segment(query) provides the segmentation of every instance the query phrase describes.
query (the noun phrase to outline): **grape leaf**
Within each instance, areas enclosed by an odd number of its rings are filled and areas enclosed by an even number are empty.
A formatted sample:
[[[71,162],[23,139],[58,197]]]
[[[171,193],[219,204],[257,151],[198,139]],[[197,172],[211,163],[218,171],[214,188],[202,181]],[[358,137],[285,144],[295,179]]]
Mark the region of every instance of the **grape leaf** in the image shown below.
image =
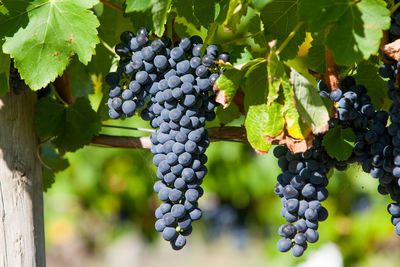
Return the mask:
[[[214,6],[215,4],[213,0],[194,0],[194,14],[195,16],[198,20],[200,24],[201,25],[207,28],[209,28],[208,27],[210,23],[214,22],[215,16],[215,10]]]
[[[332,25],[326,38],[325,44],[332,51],[337,63],[343,65],[350,65],[363,59],[367,59],[371,55],[376,53],[379,48],[380,40],[383,35],[383,30],[390,28],[390,12],[386,7],[386,3],[381,0],[366,0],[355,2],[350,0],[317,1],[309,0],[305,0],[300,2],[298,15],[301,19],[308,22],[311,32],[323,32],[328,25]]]
[[[240,82],[243,76],[243,72],[234,68],[230,68],[225,71],[216,81],[216,85],[220,91],[216,99],[217,102],[223,105],[224,109],[225,108],[229,106],[239,87]]]
[[[54,147],[51,146],[49,142],[47,142],[42,145],[41,146],[41,158],[42,160],[46,165],[47,166],[42,168],[43,188],[45,192],[50,188],[55,181],[54,179],[55,177],[55,173],[56,173],[65,169],[69,167],[69,163],[67,159],[64,158],[59,154],[55,151]]]
[[[309,51],[307,59],[307,67],[312,70],[316,72],[321,74],[325,73],[325,53],[324,38],[324,34],[320,33],[322,34],[315,35],[313,36],[313,40],[311,44],[312,45]]]
[[[25,28],[21,28],[11,37],[7,37],[3,49],[4,52],[10,54],[15,60],[15,66],[19,71],[21,76],[32,89],[37,90],[54,81],[57,76],[62,74],[69,62],[69,58],[76,53],[80,61],[85,64],[89,62],[94,52],[95,45],[99,42],[96,28],[100,25],[94,13],[88,10],[96,1],[83,1],[73,0],[69,1],[55,0],[47,2],[43,2],[43,0],[36,0],[30,1],[25,10],[20,10],[16,16],[28,16],[29,20]],[[6,26],[17,21],[11,17],[0,17],[0,25]],[[16,1],[16,7],[21,2],[28,2],[27,1]],[[10,3],[10,8],[15,6]]]
[[[194,1],[196,0],[174,0],[173,5],[174,8],[176,9],[178,16],[183,18],[188,22],[195,25],[199,25],[198,19],[195,17],[194,12]]]
[[[350,128],[343,129],[342,126],[338,125],[328,131],[323,137],[322,144],[325,148],[327,152],[330,157],[335,158],[340,161],[344,161],[348,159],[352,155],[353,147],[356,137],[352,129]]]
[[[284,111],[284,115],[286,123],[286,127],[288,134],[292,137],[296,139],[305,139],[310,133],[310,127],[304,124],[301,119],[296,107],[294,98],[294,94],[293,90],[288,81],[282,81],[282,86],[285,100]]]
[[[0,28],[0,37],[8,36],[12,36],[21,28],[25,28],[29,21],[28,15],[27,15],[26,11],[29,5],[29,10],[32,6],[30,2],[32,2],[27,0],[23,1],[7,0],[3,0],[0,2],[4,5],[0,6],[0,25],[3,25]]]
[[[266,5],[274,0],[250,0],[250,3],[256,10],[261,11],[265,6]]]
[[[246,73],[252,66],[265,61],[265,59],[260,58],[249,61],[245,65],[234,68],[230,63],[222,64],[227,70],[219,77],[214,85],[214,90],[219,90],[218,94],[216,98],[217,103],[222,104],[224,108],[228,107],[232,101],[241,83],[243,78]]]
[[[49,97],[38,100],[35,118],[35,124],[36,130],[42,139],[50,137],[54,137],[52,144],[61,151],[74,151],[90,143],[91,138],[97,135],[101,128],[101,123],[99,118],[95,111],[91,107],[88,99],[81,97],[77,98],[74,104],[66,107]]]
[[[368,88],[368,94],[371,98],[374,105],[377,110],[381,109],[383,107],[386,97],[387,91],[387,87],[386,83],[378,73],[378,69],[376,65],[370,64],[366,62],[361,62],[363,63],[357,65],[357,72],[354,76],[358,84],[362,84]]]
[[[283,103],[280,101],[275,101],[270,105],[268,107],[268,111],[267,109],[268,117],[268,122],[265,128],[264,132],[266,136],[271,137],[276,137],[281,134],[284,129],[285,123],[284,117],[283,114]]]
[[[291,71],[290,78],[291,85],[294,91],[294,96],[297,109],[300,115],[302,120],[307,123],[311,127],[314,134],[321,134],[325,132],[329,129],[329,112],[328,110],[314,86],[305,78],[299,73],[292,69]]]
[[[171,4],[171,0],[151,0],[152,9],[151,9],[153,21],[154,29],[156,31],[154,31],[157,36],[162,36],[164,32],[164,26],[167,20],[168,11],[169,11]]]
[[[244,100],[244,104],[246,114],[250,105],[257,105],[266,103],[268,92],[268,78],[267,61],[262,61],[254,65],[249,68],[244,77],[244,85],[241,87],[245,95]]]
[[[131,12],[126,14],[126,17],[129,17],[135,29],[138,29],[142,27],[145,27],[150,30],[153,29],[154,31],[154,26],[152,10],[150,9],[145,10],[147,11],[140,11],[142,12],[137,11]]]
[[[105,8],[99,19],[101,27],[98,28],[100,38],[111,46],[113,46],[120,42],[120,37],[121,33],[128,30],[132,30],[133,26],[131,20],[127,17],[121,15],[121,13],[114,9],[107,7],[109,8]]]
[[[256,152],[263,154],[267,153],[272,144],[267,142],[265,135],[266,128],[269,123],[270,119],[268,115],[268,108],[266,104],[259,105],[254,105],[250,106],[246,116],[245,125],[247,138],[250,144]]]
[[[260,16],[263,23],[267,41],[277,39],[277,47],[279,47],[293,31],[295,29],[297,30],[289,41],[284,49],[280,53],[280,58],[283,60],[294,58],[297,54],[299,45],[305,40],[305,25],[298,25],[299,23],[297,16],[297,10],[298,0],[275,0],[277,1],[272,1],[266,4],[260,12]]]
[[[126,6],[125,11],[127,13],[135,11],[145,11],[151,7],[151,1],[149,0],[126,0],[125,3]]]
[[[248,4],[246,1],[242,0],[230,0],[229,3],[229,7],[226,16],[226,18],[223,24],[225,28],[227,28],[231,30],[235,33],[237,29],[237,27],[240,22],[241,17],[245,16],[247,12]]]
[[[221,125],[225,125],[232,121],[240,116],[239,110],[237,105],[233,103],[230,105],[225,109],[220,105],[218,106],[216,110],[216,114],[218,118]]]
[[[2,43],[0,40],[0,97],[4,96],[9,90],[9,83],[10,65],[10,57],[2,52],[1,49]]]
[[[231,52],[230,54],[231,56],[231,62],[233,66],[238,67],[239,67],[245,64],[254,58],[247,46],[235,46]]]
[[[89,72],[87,68],[80,62],[75,58],[74,58],[71,63],[67,68],[68,77],[69,77],[71,92],[74,100],[78,97],[86,97],[94,92],[93,84],[90,73]]]

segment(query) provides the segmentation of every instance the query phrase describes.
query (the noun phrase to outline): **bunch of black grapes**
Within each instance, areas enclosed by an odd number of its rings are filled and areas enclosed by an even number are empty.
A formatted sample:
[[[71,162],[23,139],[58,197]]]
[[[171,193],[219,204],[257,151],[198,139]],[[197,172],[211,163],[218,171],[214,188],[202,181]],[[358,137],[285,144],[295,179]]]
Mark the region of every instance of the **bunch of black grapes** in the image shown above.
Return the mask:
[[[172,47],[172,41],[166,37],[150,41],[149,34],[144,27],[138,31],[136,36],[130,32],[124,32],[121,36],[121,43],[116,45],[115,50],[121,58],[117,72],[109,73],[106,77],[106,82],[110,85],[108,106],[110,118],[116,119],[122,116],[131,117],[136,110],[143,107],[140,113],[142,119],[149,121],[151,126],[157,130],[151,134],[150,139],[152,143],[151,151],[154,155],[153,162],[158,168],[156,173],[159,180],[154,184],[154,189],[163,203],[156,209],[155,215],[157,220],[155,226],[157,231],[162,232],[163,238],[171,243],[173,249],[180,250],[186,243],[186,236],[192,232],[192,222],[201,218],[202,212],[198,206],[198,200],[203,194],[203,190],[200,186],[207,171],[205,164],[207,160],[205,152],[209,144],[208,132],[204,127],[206,121],[211,121],[215,119],[215,96],[213,92],[213,85],[223,70],[218,66],[217,61],[228,62],[230,57],[228,53],[219,53],[218,46],[212,45],[203,48],[203,41],[198,35],[190,38],[183,38]]]
[[[278,243],[278,250],[287,252],[291,247],[293,255],[298,256],[302,255],[307,246],[305,241],[314,242],[318,239],[317,227],[319,221],[326,219],[328,213],[319,203],[328,197],[325,187],[329,184],[325,174],[333,167],[339,170],[345,170],[350,163],[357,162],[362,165],[363,170],[379,181],[378,191],[383,194],[390,194],[393,200],[399,199],[398,180],[395,175],[400,175],[400,157],[395,161],[399,151],[394,144],[392,135],[393,129],[386,127],[389,116],[386,111],[376,111],[365,86],[356,83],[354,77],[348,76],[341,83],[339,89],[330,92],[327,86],[320,80],[318,87],[321,96],[328,98],[335,104],[335,112],[329,122],[331,128],[339,125],[345,128],[351,128],[357,137],[353,149],[352,154],[347,161],[338,161],[330,157],[321,146],[321,140],[324,136],[317,136],[310,150],[303,153],[294,155],[285,147],[277,147],[274,151],[275,156],[279,158],[278,163],[283,172],[278,177],[278,182],[274,191],[281,197],[283,206],[282,215],[289,222],[280,228],[279,233],[283,237]],[[398,204],[394,203],[389,206],[389,211],[394,217],[392,221],[397,224],[400,216],[400,209]]]
[[[400,140],[397,134],[399,129],[400,123],[399,113],[400,109],[399,101],[400,99],[399,91],[395,89],[395,78],[396,72],[395,65],[389,64],[385,64],[380,67],[379,71],[382,76],[390,79],[388,83],[389,88],[388,95],[393,101],[393,104],[389,111],[389,114],[385,111],[375,111],[375,108],[368,95],[366,87],[362,85],[356,85],[354,78],[349,76],[344,79],[341,85],[341,89],[332,91],[328,97],[337,105],[337,117],[331,120],[335,124],[339,124],[345,127],[351,127],[356,135],[356,141],[353,148],[352,160],[361,164],[363,171],[368,173],[379,181],[378,190],[379,194],[388,195],[397,203],[393,203],[388,206],[389,213],[392,215],[392,222],[396,227],[396,233],[400,235],[400,224],[398,224],[400,215],[399,200],[400,202],[400,189],[399,185],[400,169]],[[391,119],[391,125],[387,127],[389,115]]]
[[[288,223],[283,225],[279,229],[279,233],[282,237],[278,242],[277,246],[282,253],[292,249],[292,254],[297,257],[301,256],[307,248],[307,242],[312,243],[316,242],[319,237],[318,230],[318,222],[326,220],[328,216],[328,211],[321,204],[328,196],[328,192],[326,188],[328,181],[327,174],[330,168],[334,164],[321,145],[322,136],[316,136],[310,149],[303,153],[294,154],[285,146],[278,146],[273,150],[274,156],[278,158],[278,163],[282,173],[278,176],[274,191],[282,200],[283,207],[281,213]]]

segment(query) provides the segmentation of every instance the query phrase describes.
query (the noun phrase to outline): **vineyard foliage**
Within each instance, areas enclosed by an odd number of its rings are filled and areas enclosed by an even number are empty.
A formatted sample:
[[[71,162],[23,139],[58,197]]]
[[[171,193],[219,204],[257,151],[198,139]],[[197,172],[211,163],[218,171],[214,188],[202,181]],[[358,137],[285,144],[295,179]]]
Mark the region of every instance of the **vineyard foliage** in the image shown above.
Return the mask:
[[[332,105],[318,95],[316,75],[325,73],[325,53],[327,48],[331,51],[343,77],[350,74],[367,87],[377,110],[388,108],[385,81],[377,74],[380,62],[379,49],[385,31],[390,28],[390,17],[396,6],[393,1],[371,0],[354,1],[346,0],[315,1],[309,0],[128,0],[124,1],[68,0],[2,0],[0,4],[0,97],[5,95],[9,89],[9,66],[12,59],[21,76],[33,91],[37,91],[52,83],[52,95],[39,99],[35,122],[36,128],[42,140],[51,140],[51,144],[43,147],[44,155],[43,160],[56,172],[67,167],[67,163],[57,153],[73,152],[90,143],[91,139],[102,131],[101,123],[107,119],[108,88],[103,80],[107,73],[116,69],[117,56],[112,49],[119,41],[119,34],[126,30],[136,31],[140,27],[147,27],[154,36],[166,35],[175,40],[194,35],[202,36],[206,44],[218,44],[223,50],[231,53],[231,63],[220,63],[226,70],[215,83],[219,90],[217,99],[222,105],[217,108],[217,119],[212,125],[225,125],[243,116],[248,140],[254,150],[263,154],[269,151],[272,143],[286,144],[294,151],[304,151],[313,136],[327,131]],[[350,156],[352,147],[348,145],[354,137],[353,130],[334,128],[323,144],[330,155],[344,161]],[[72,93],[72,101],[65,101],[60,94],[67,87]],[[45,175],[49,186],[54,174],[47,169]],[[103,99],[93,98],[94,93],[103,92]],[[68,80],[60,86],[58,80]]]

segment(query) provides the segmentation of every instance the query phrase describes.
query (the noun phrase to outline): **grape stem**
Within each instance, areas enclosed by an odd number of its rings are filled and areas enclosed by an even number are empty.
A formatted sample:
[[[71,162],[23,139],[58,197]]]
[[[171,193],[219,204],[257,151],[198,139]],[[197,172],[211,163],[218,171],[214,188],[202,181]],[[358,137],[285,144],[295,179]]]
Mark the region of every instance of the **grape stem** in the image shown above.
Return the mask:
[[[107,6],[108,6],[118,11],[118,12],[122,12],[122,9],[118,6],[108,1],[104,0],[100,0],[100,2]]]
[[[151,142],[149,136],[143,137],[117,136],[114,136],[101,134],[101,135],[94,137],[91,142],[91,145],[105,147],[121,148],[140,149],[151,149]],[[244,127],[213,127],[207,129],[209,133],[209,137],[211,142],[223,141],[240,142],[247,143],[246,133]]]
[[[400,2],[396,4],[390,9],[391,14],[393,14],[400,6]]]
[[[106,49],[112,53],[112,54],[117,55],[113,48],[112,47],[106,43],[103,39],[99,38],[100,41]]]
[[[289,34],[287,37],[276,51],[277,56],[284,48],[285,48],[295,35],[299,29],[303,26],[304,22],[302,21],[301,20]]]

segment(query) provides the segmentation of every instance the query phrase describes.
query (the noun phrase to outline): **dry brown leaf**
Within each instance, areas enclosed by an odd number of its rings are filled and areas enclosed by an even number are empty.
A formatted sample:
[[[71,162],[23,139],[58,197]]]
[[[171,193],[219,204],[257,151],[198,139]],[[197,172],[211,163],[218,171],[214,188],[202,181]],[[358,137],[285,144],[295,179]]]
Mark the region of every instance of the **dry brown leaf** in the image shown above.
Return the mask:
[[[397,40],[391,43],[389,43],[383,46],[383,52],[391,57],[397,61],[400,61],[400,39],[397,39]]]
[[[284,144],[290,149],[293,154],[300,153],[307,151],[308,149],[312,147],[312,142],[314,139],[314,135],[310,134],[304,139],[296,139],[290,136],[285,129],[285,130],[281,132],[281,134],[275,137],[266,136],[266,141],[275,145],[282,145]]]
[[[216,96],[215,101],[223,106],[224,109],[228,107],[228,96],[225,95],[224,91],[220,90],[219,90],[218,86],[214,85],[214,91],[219,91],[218,92]],[[216,89],[217,87],[217,90]]]

